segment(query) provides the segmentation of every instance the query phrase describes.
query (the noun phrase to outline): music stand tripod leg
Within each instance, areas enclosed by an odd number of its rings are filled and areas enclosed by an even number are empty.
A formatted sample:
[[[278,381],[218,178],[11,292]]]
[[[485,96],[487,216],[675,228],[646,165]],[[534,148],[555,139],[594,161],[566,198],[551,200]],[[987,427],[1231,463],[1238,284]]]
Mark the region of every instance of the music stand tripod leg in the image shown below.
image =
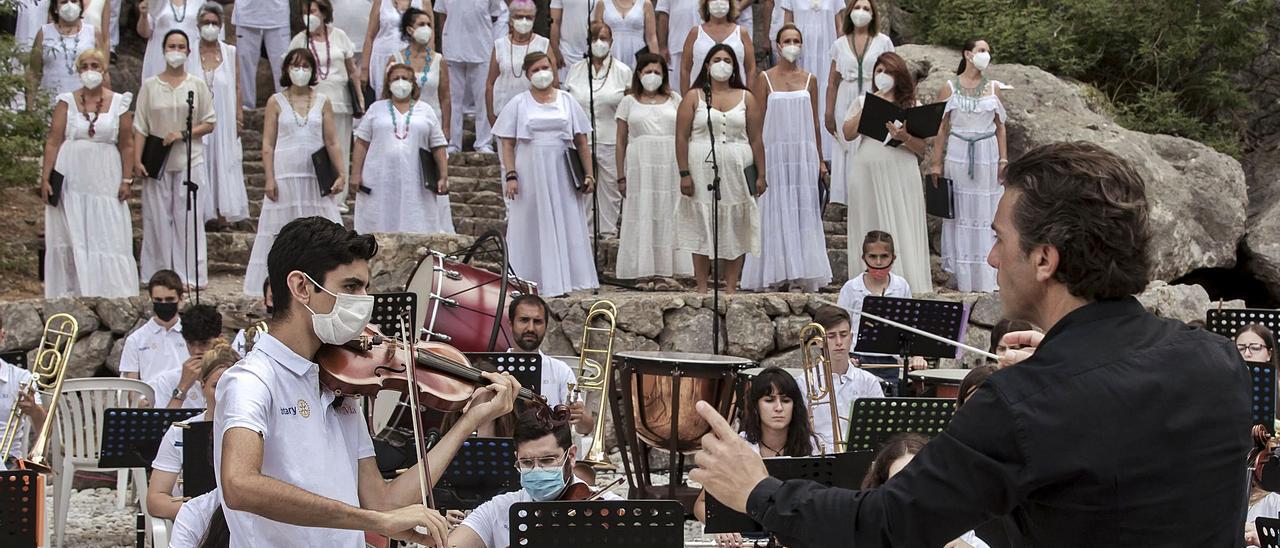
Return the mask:
[[[678,367],[674,372],[672,377],[671,428],[669,439],[669,465],[668,498],[676,501],[676,485],[681,479],[678,459],[679,451],[679,436],[680,401],[682,373]]]

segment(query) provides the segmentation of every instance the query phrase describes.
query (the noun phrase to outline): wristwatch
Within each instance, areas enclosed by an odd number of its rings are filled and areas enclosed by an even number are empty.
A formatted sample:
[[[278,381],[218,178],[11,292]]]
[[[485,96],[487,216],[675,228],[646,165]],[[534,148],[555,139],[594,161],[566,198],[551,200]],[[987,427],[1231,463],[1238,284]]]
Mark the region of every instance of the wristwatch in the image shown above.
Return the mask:
[[[182,401],[186,398],[186,391],[181,391],[176,387],[172,392],[171,399]]]
[[[686,177],[690,177],[690,171],[686,170],[680,170],[678,175],[682,178]]]

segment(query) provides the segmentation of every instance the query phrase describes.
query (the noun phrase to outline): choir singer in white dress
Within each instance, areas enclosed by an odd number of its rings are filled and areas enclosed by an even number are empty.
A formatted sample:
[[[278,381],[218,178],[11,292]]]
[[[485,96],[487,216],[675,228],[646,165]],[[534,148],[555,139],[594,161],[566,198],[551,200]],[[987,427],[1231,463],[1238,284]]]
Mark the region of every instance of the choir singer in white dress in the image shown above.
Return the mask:
[[[82,85],[78,90],[58,96],[45,148],[41,195],[46,201],[52,191],[48,180],[55,169],[64,179],[57,205],[45,208],[45,295],[47,299],[63,297],[124,297],[137,295],[139,280],[132,245],[132,224],[127,200],[133,178],[131,94],[114,92],[102,85],[108,60],[103,50],[91,49],[79,55],[76,64]]]
[[[876,6],[872,0],[855,0],[849,5],[848,15],[840,21],[844,34],[831,43],[829,55],[830,68],[828,72],[825,99],[825,129],[835,135],[830,154],[832,180],[839,182],[830,188],[830,202],[843,204],[847,202],[848,188],[844,183],[852,157],[859,144],[859,138],[855,136],[852,141],[846,140],[837,129],[837,120],[842,120],[853,102],[868,92],[873,91],[873,69],[878,58],[882,53],[895,51],[894,45],[891,39],[880,31],[880,19]]]
[[[595,204],[599,206],[599,230],[602,235],[616,236],[618,229],[618,218],[623,198],[618,188],[619,174],[616,170],[616,111],[632,79],[632,69],[611,54],[612,31],[609,26],[595,21],[590,28],[590,61],[583,59],[570,67],[565,87],[580,104],[589,117],[593,116],[595,163],[598,167],[599,182],[587,225],[594,230]]]
[[[356,193],[355,228],[360,233],[386,232],[433,233],[454,233],[448,190],[448,162],[442,126],[429,106],[418,98],[419,90],[413,68],[398,63],[388,68],[383,98],[371,106],[355,131],[356,138],[352,169],[352,185]],[[429,150],[439,169],[440,195],[426,188],[418,154],[421,149]]]
[[[391,63],[408,65],[414,69],[419,89],[419,99],[431,106],[446,132],[451,126],[452,114],[448,67],[440,53],[434,50],[434,24],[429,14],[415,8],[411,8],[404,13],[401,24],[402,37],[410,44],[403,50],[398,51],[392,56]]]
[[[38,89],[54,97],[79,89],[81,85],[75,61],[81,53],[90,49],[106,51],[104,37],[93,25],[82,17],[81,0],[58,0],[50,3],[48,9],[50,22],[43,25],[37,33],[32,44],[28,67],[28,89],[27,104],[33,104],[34,93]]]
[[[592,162],[586,135],[590,131],[589,118],[571,94],[552,88],[555,77],[553,61],[546,53],[536,52],[527,55],[521,69],[530,76],[532,89],[513,98],[494,125],[494,134],[501,139],[503,168],[508,212],[507,241],[511,265],[519,276],[538,283],[541,296],[553,297],[577,290],[597,287],[598,283],[585,218],[586,196],[595,186]],[[568,149],[575,149],[586,174],[583,192],[578,192],[572,183],[566,157]]]
[[[510,9],[509,33],[497,39],[494,43],[488,64],[488,71],[485,101],[490,125],[495,123],[502,110],[512,98],[530,89],[528,74],[521,68],[528,54],[536,52],[548,52],[550,45],[549,39],[532,32],[537,9],[531,0],[513,0]],[[491,143],[479,141],[478,136],[475,145],[477,151],[492,152]]]
[[[205,198],[206,218],[220,217],[222,222],[233,222],[249,218],[248,200],[244,182],[242,158],[242,147],[239,131],[242,127],[243,113],[238,85],[236,48],[221,40],[224,17],[223,6],[209,1],[199,11],[199,55],[203,78],[212,93],[217,121],[213,132],[203,138],[207,154],[205,165],[209,186],[200,190]]]

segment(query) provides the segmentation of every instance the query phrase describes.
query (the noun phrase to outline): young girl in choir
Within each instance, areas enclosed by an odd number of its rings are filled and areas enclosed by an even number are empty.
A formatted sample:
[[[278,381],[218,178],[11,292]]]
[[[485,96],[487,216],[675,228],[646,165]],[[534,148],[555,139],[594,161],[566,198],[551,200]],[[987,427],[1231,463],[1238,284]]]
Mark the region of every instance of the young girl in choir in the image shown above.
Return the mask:
[[[892,272],[892,268],[897,259],[893,236],[884,231],[871,230],[862,238],[861,259],[866,268],[863,272],[851,278],[843,285],[836,304],[849,311],[853,319],[852,324],[853,348],[856,348],[860,323],[858,315],[867,296],[876,296],[902,298],[912,298],[912,289],[906,278]],[[883,364],[895,364],[899,360],[893,355],[853,351],[853,355],[860,365]],[[896,394],[900,379],[899,370],[895,368],[870,368],[872,372],[889,383]],[[922,358],[911,358],[910,365],[913,370],[926,366]]]
[[[683,69],[680,73],[681,92],[687,95],[691,86],[700,86],[695,82],[703,70],[711,50],[715,46],[724,44],[729,47],[743,73],[742,84],[749,88],[753,85],[756,72],[755,50],[751,36],[751,29],[743,27],[735,22],[738,16],[738,6],[729,0],[700,0],[700,12],[703,23],[689,30],[681,49],[680,65]]]
[[[618,183],[619,193],[627,197],[623,204],[622,219],[616,271],[620,279],[636,279],[691,275],[693,270],[691,255],[676,248],[674,231],[670,230],[670,220],[675,217],[677,206],[681,199],[675,149],[671,144],[675,141],[677,113],[681,98],[671,87],[668,68],[664,60],[656,54],[648,53],[637,56],[638,69],[633,76],[630,90],[617,109],[617,172],[622,175]]]
[[[918,160],[927,151],[928,141],[909,135],[907,128],[885,123],[889,136],[901,145],[890,146],[881,141],[867,138],[861,139],[847,175],[850,190],[848,214],[849,256],[855,255],[856,237],[872,230],[882,230],[894,234],[901,262],[896,267],[916,292],[931,292],[932,288],[923,187]],[[915,82],[903,58],[894,53],[884,53],[877,60],[874,71],[876,95],[902,108],[917,107]],[[841,129],[846,140],[853,140],[857,133],[865,97],[861,96],[854,101]],[[850,264],[850,277],[855,276],[856,265]]]
[[[612,56],[617,58],[625,65],[634,68],[636,61],[636,54],[643,49],[652,52],[658,52],[657,27],[654,6],[651,0],[598,0],[593,10],[594,20],[611,28],[613,33]]]
[[[990,226],[1003,190],[1001,184],[1008,158],[1005,122],[1007,116],[999,92],[1004,85],[985,76],[991,57],[990,46],[985,40],[971,39],[965,45],[956,77],[947,81],[938,94],[938,100],[947,102],[939,133],[943,137],[933,149],[931,173],[954,181],[955,218],[942,220],[942,269],[952,274],[957,290],[967,292],[990,292],[996,290],[996,270],[987,263],[987,256],[995,242],[995,234]]]
[[[888,439],[877,454],[861,485],[862,490],[879,488],[900,471],[905,468],[924,447],[928,439],[917,433],[899,433]],[[947,544],[945,548],[988,548],[988,544],[981,539],[972,531],[968,531],[962,536]]]
[[[891,39],[881,31],[881,20],[877,6],[872,0],[851,0],[847,5],[846,15],[838,23],[842,35],[831,44],[829,52],[830,66],[826,80],[824,125],[827,131],[835,136],[830,153],[832,179],[835,183],[830,188],[830,201],[834,203],[846,203],[848,193],[847,174],[853,153],[858,145],[858,136],[846,141],[836,124],[849,110],[853,102],[868,92],[873,91],[873,69],[881,53],[894,52],[894,45]]]
[[[216,120],[214,131],[203,138],[207,154],[205,165],[209,186],[200,190],[205,199],[206,217],[219,219],[219,225],[246,219],[249,215],[248,200],[244,182],[240,133],[244,113],[238,86],[238,64],[235,47],[222,41],[224,12],[220,4],[208,2],[199,10],[200,38],[198,50],[202,76],[213,97]]]
[[[625,184],[625,176],[617,171],[616,147],[617,139],[616,113],[632,79],[632,68],[612,54],[611,46],[617,39],[609,26],[599,21],[592,23],[589,34],[591,43],[589,57],[570,66],[563,86],[578,102],[590,118],[594,113],[593,132],[588,132],[589,144],[593,144],[599,179],[588,222],[593,231],[597,216],[600,234],[612,236],[618,233],[617,222],[622,203],[622,197],[618,185],[620,179]],[[601,214],[596,215],[596,206]]]
[[[767,167],[761,138],[762,111],[756,99],[742,82],[741,70],[732,48],[724,43],[711,48],[691,91],[682,101],[677,117],[676,150],[682,196],[676,214],[677,248],[693,253],[695,282],[698,292],[706,293],[712,260],[721,261],[720,270],[727,294],[736,292],[745,254],[760,252],[760,219],[755,198],[765,192]],[[717,211],[712,202],[716,194],[709,187],[716,180],[711,155],[713,138],[720,179],[720,197]],[[748,181],[746,168],[754,164],[756,181]],[[710,108],[704,90],[708,85],[711,91]]]
[[[814,292],[831,281],[831,273],[819,203],[819,184],[826,184],[826,170],[820,145],[821,139],[817,116],[819,102],[818,83],[814,76],[796,64],[804,50],[804,39],[798,27],[787,23],[775,36],[780,56],[778,65],[764,72],[757,78],[753,93],[763,104],[763,136],[768,180],[771,184],[771,192],[761,196],[758,202],[761,220],[761,252],[746,256],[741,287],[750,290],[769,289],[784,285],[807,292]]]
[[[494,124],[512,98],[530,89],[529,75],[522,68],[527,55],[536,52],[548,53],[550,43],[548,39],[533,32],[533,25],[538,7],[530,0],[513,0],[510,5],[510,32],[495,41],[491,49],[485,94],[489,125]],[[492,144],[476,141],[476,150],[483,152],[492,152]]]

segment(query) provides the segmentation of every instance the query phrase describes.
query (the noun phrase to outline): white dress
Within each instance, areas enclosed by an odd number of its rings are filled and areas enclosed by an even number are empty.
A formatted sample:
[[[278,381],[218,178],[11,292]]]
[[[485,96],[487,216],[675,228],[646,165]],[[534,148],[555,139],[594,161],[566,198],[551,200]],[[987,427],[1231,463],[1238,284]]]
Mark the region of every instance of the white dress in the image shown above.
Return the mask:
[[[699,12],[699,1],[683,0],[657,0],[655,7],[655,12],[667,13],[668,17],[668,49],[671,57],[670,62],[670,76],[673,86],[678,86],[683,69],[681,57],[684,50],[684,44],[690,31],[702,23],[701,16]]]
[[[691,63],[688,68],[690,87],[695,82],[702,69],[707,54],[711,48],[720,43],[704,30],[704,26],[700,25],[695,28],[698,34],[693,46],[691,57]],[[741,26],[737,26],[723,42],[732,48],[738,61],[740,73],[745,80],[741,83],[746,86],[745,75],[746,70],[745,61],[745,45],[742,39],[742,30]]]
[[[15,17],[16,21],[14,35],[15,43],[20,51],[26,52],[30,51],[37,33],[45,24],[49,22],[48,7],[49,0],[18,0],[13,6],[16,12]]]
[[[198,28],[198,12],[202,2],[195,0],[186,0],[182,6],[174,6],[167,0],[153,0],[148,3],[148,16],[152,32],[151,38],[147,42],[143,63],[141,79],[145,80],[162,72],[166,66],[162,43],[165,35],[172,29],[182,30],[188,38],[192,51],[196,48],[200,39]],[[201,74],[199,54],[188,55],[186,67],[188,73],[197,75]]]
[[[803,47],[797,63],[800,67],[809,72],[816,75],[818,79],[819,105],[825,105],[831,58],[828,51],[824,51],[823,46],[832,43],[837,35],[835,15],[846,6],[844,0],[781,0],[782,9],[792,11],[794,24],[799,28],[804,38],[804,44],[813,44],[813,47]],[[831,135],[823,131],[824,158],[831,158],[832,140]]]
[[[133,235],[129,205],[116,199],[122,179],[120,154],[117,147],[120,117],[127,113],[132,99],[129,93],[113,93],[109,108],[97,116],[92,137],[88,133],[90,124],[79,111],[72,95],[64,92],[56,99],[67,104],[67,123],[64,140],[53,168],[64,176],[59,206],[45,208],[46,253],[45,266],[45,298],[50,299],[69,296],[118,298],[137,295],[139,285],[138,267],[133,254]]]
[[[279,108],[276,140],[273,152],[273,168],[278,197],[274,201],[264,196],[255,238],[244,280],[244,294],[251,296],[262,296],[262,281],[268,277],[267,263],[268,255],[279,231],[289,222],[302,217],[321,216],[341,225],[342,219],[334,200],[321,195],[311,158],[312,154],[325,146],[323,135],[323,107],[327,100],[323,94],[314,91],[311,109],[304,117],[296,112],[283,94],[275,94],[272,98]]]
[[[96,30],[93,25],[82,21],[79,30],[72,36],[62,36],[54,23],[47,23],[41,28],[42,36],[42,71],[40,89],[54,97],[77,90],[82,87],[75,65],[75,61],[78,55],[86,50],[96,48]]]
[[[333,26],[343,31],[351,42],[355,53],[361,53],[367,31],[369,14],[371,10],[371,0],[334,0],[333,5]]]
[[[848,112],[853,101],[866,93],[874,90],[873,73],[876,61],[882,53],[895,51],[892,40],[884,34],[878,34],[871,39],[865,48],[861,59],[856,55],[847,37],[843,35],[832,43],[829,54],[842,81],[839,83],[833,112],[837,122],[837,130],[841,125],[841,116]],[[831,177],[833,181],[845,181],[849,164],[858,145],[858,137],[851,141],[845,140],[841,131],[837,131],[829,158],[831,162]],[[834,203],[847,203],[847,187],[841,183],[832,186],[830,201]],[[828,74],[829,68],[823,70],[823,74]]]
[[[626,14],[622,13],[615,4],[615,0],[601,0],[604,5],[603,18],[604,23],[610,27],[613,36],[612,49],[612,56],[618,59],[628,66],[634,68],[636,52],[645,47],[645,0],[635,0],[634,4]]]
[[[531,85],[522,67],[525,56],[532,52],[548,52],[550,41],[546,38],[536,34],[531,35],[531,41],[524,45],[513,45],[509,34],[495,41],[494,46],[495,59],[497,63],[498,76],[493,86],[493,107],[496,114],[500,116],[506,104],[513,98],[529,90]]]
[[[676,120],[680,97],[673,92],[665,103],[654,105],[641,103],[633,96],[626,96],[618,107],[617,119],[627,123],[628,135],[626,156],[627,198],[624,202],[616,271],[619,278],[630,279],[657,276],[687,276],[692,274],[692,255],[686,251],[678,251],[675,246],[675,234],[670,225],[680,200],[679,175],[674,148]]]
[[[421,101],[413,103],[409,111],[402,113],[395,109],[390,100],[382,100],[373,104],[356,129],[355,136],[368,144],[368,151],[363,165],[362,184],[370,193],[357,192],[354,228],[361,233],[384,232],[402,232],[426,234],[455,232],[448,195],[437,195],[425,188],[422,177],[418,150],[422,148],[432,149],[445,145],[446,141],[439,121],[430,107]]]
[[[944,175],[954,181],[955,219],[943,219],[941,246],[942,268],[954,276],[959,292],[991,292],[997,289],[996,270],[987,264],[986,259],[995,241],[995,235],[990,226],[1004,189],[998,180],[999,164],[999,147],[995,135],[997,118],[1004,121],[1008,115],[995,91],[1002,85],[994,80],[982,88],[980,97],[975,99],[958,93],[954,81],[946,82],[952,93],[945,108],[950,117],[950,134],[947,141]]]
[[[616,139],[617,135],[616,111],[632,81],[632,69],[615,58],[609,58],[600,69],[588,75],[588,60],[580,61],[569,68],[564,84],[565,90],[571,93],[590,118],[592,95],[594,95],[594,127],[597,176],[596,197],[589,207],[588,226],[594,230],[594,207],[598,202],[601,213],[599,224],[601,234],[616,235],[618,231],[618,219],[623,199],[617,185]],[[592,132],[587,132],[588,142],[592,142]],[[588,77],[592,82],[588,88]]]
[[[922,179],[917,156],[905,147],[890,147],[872,139],[861,139],[848,170],[849,200],[847,228],[848,257],[861,257],[861,244],[866,233],[872,230],[882,230],[892,235],[897,258],[892,271],[904,277],[914,292],[932,292],[932,282]],[[840,124],[850,116],[860,113],[864,98],[860,96],[854,103],[848,116],[840,119]],[[863,270],[858,260],[849,262],[850,279]]]
[[[381,96],[387,63],[395,52],[403,49],[408,45],[402,38],[400,28],[402,12],[396,8],[396,0],[380,0],[379,25],[377,33],[373,41],[370,53],[369,76],[371,85],[376,95]],[[423,10],[422,0],[410,0],[410,6]]]
[[[346,61],[356,56],[356,49],[361,42],[355,42],[340,28],[331,24],[328,28],[327,42],[317,42],[307,39],[308,34],[305,30],[295,35],[289,44],[289,48],[308,48],[317,58],[318,68],[316,76],[318,81],[315,90],[325,96],[332,109],[332,118],[341,153],[339,171],[349,177],[351,138],[353,127],[353,107],[347,86],[351,76],[347,71]],[[352,0],[365,6],[361,20],[367,19],[368,9],[367,3],[363,0]],[[334,195],[335,200],[342,204],[347,193],[345,189],[340,195]]]
[[[211,91],[217,120],[213,132],[202,138],[205,146],[205,163],[207,188],[199,190],[205,197],[205,213],[208,218],[221,216],[232,222],[249,218],[249,210],[242,165],[242,144],[237,128],[236,52],[234,46],[219,41],[222,61],[213,71],[202,71],[203,78]],[[192,54],[198,59],[198,51]]]
[[[793,91],[774,91],[768,73],[761,73],[770,90],[763,127],[768,189],[759,199],[761,223],[761,253],[746,256],[741,284],[744,289],[763,289],[787,282],[798,285],[806,292],[815,292],[830,282],[832,276],[819,205],[818,155],[813,118],[812,98],[806,87],[813,77],[809,74],[805,89]]]
[[[590,133],[590,123],[586,114],[568,92],[557,92],[555,101],[542,105],[528,92],[515,96],[494,124],[494,136],[516,140],[515,170],[520,178],[516,199],[506,199],[508,218],[506,235],[511,266],[520,277],[538,283],[539,294],[545,297],[559,296],[572,291],[597,287],[598,283],[585,216],[587,197],[572,186],[564,159],[564,151],[571,148],[575,135]]]
[[[441,54],[434,51],[429,51],[429,60],[425,65],[423,71],[417,71],[415,76],[420,89],[419,100],[431,106],[439,120],[443,120],[439,99],[440,68],[444,61]],[[406,59],[407,49],[395,53],[392,57],[392,63],[410,64]]]
[[[712,124],[717,130],[715,148],[721,175],[721,198],[719,206],[719,259],[735,259],[745,253],[760,253],[760,218],[757,204],[747,185],[744,168],[754,162],[747,134],[747,91],[735,91],[742,96],[738,103],[727,112],[712,108]],[[694,186],[694,197],[681,195],[676,214],[677,248],[708,257],[713,257],[713,192],[707,188],[713,182],[713,170],[710,160],[710,142],[707,126],[707,108],[700,91],[694,91],[699,97],[692,123],[691,136],[688,147],[688,166]]]

